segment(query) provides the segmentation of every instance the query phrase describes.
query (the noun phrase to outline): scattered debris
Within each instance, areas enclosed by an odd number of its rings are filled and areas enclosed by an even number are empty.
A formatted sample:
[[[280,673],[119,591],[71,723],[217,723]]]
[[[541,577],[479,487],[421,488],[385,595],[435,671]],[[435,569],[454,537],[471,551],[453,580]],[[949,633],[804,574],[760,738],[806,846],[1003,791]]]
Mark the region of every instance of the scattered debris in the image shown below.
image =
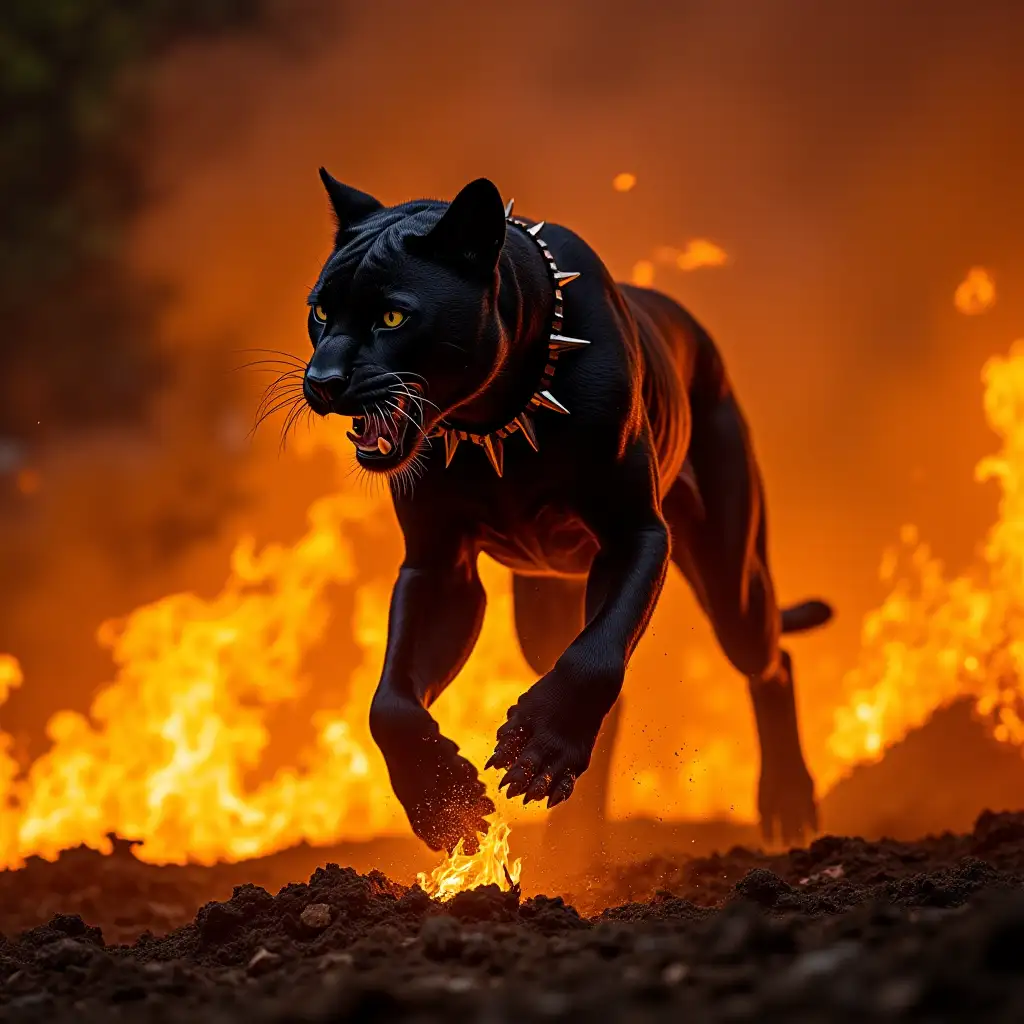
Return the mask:
[[[303,925],[312,930],[322,931],[330,925],[332,919],[331,908],[328,904],[320,903],[315,903],[307,906],[301,913],[300,918]]]
[[[724,854],[683,860],[657,859],[604,872],[579,898],[545,897],[488,885],[439,903],[420,889],[331,864],[274,894],[254,884],[236,885],[229,899],[204,903],[200,879],[216,876],[216,869],[160,868],[131,857],[74,852],[52,864],[34,861],[20,872],[0,873],[0,1018],[66,1024],[78,1019],[277,1024],[299,1020],[311,1024],[362,1019],[437,1021],[490,1019],[532,1022],[544,1019],[755,1021],[759,1020],[940,1021],[956,1017],[957,1007],[983,1007],[986,1020],[1024,1020],[1024,814],[985,813],[968,836],[944,835],[910,843],[824,836],[805,848],[773,856],[738,847]],[[110,941],[138,915],[153,929],[153,904],[190,914],[178,927],[140,931],[131,946]],[[30,919],[52,894],[82,912]]]

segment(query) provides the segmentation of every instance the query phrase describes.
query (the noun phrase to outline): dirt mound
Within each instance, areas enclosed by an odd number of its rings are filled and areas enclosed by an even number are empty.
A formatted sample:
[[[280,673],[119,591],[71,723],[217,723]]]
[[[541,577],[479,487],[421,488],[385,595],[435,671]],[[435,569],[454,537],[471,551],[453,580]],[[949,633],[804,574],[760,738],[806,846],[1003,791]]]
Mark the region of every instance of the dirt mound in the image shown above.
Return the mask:
[[[935,711],[926,723],[889,748],[879,762],[858,766],[821,799],[822,826],[833,833],[913,839],[942,828],[966,832],[984,808],[1019,809],[1024,791],[1024,760],[1018,747],[996,741],[974,712],[973,701],[961,700]]]
[[[255,884],[238,885],[228,900],[206,903],[186,925],[161,935],[144,932],[130,945],[109,944],[87,914],[55,914],[49,922],[0,941],[0,1016],[11,1021],[101,1019],[132,1021],[327,1022],[350,1020],[673,1020],[685,1015],[707,1021],[1020,1020],[1024,1014],[1024,814],[983,814],[969,835],[942,835],[911,844],[824,836],[808,848],[773,857],[743,849],[682,862],[655,860],[616,869],[579,892],[587,917],[562,897],[523,897],[491,887],[461,894],[444,906],[373,871],[366,875],[332,864],[316,870],[307,883],[286,885],[275,895]],[[120,916],[144,907],[158,883],[182,906],[202,888],[199,870],[137,867],[123,848],[116,857],[78,854],[78,891],[68,868],[50,864],[56,897],[82,907],[98,872],[123,873],[120,891],[130,898]],[[41,862],[11,875],[26,891],[47,873]]]

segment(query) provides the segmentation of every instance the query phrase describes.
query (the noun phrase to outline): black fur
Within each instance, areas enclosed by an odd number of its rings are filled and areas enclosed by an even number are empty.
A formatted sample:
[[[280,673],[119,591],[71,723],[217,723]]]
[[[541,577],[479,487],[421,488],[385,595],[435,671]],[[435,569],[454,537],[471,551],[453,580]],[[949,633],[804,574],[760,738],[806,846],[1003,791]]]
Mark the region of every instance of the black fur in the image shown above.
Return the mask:
[[[486,602],[475,562],[483,550],[513,570],[517,633],[527,659],[541,677],[509,711],[490,764],[505,769],[506,796],[560,803],[588,766],[600,724],[619,695],[627,663],[647,624],[672,560],[692,585],[731,663],[749,678],[763,759],[758,801],[764,830],[791,839],[817,826],[813,786],[800,749],[789,657],[779,648],[779,634],[823,624],[832,612],[820,601],[779,612],[768,564],[761,480],[745,424],[718,353],[705,331],[675,302],[659,293],[614,283],[598,257],[577,235],[551,224],[542,233],[559,266],[582,274],[565,289],[565,333],[592,343],[560,359],[551,390],[571,413],[536,412],[537,453],[517,433],[506,440],[500,479],[481,447],[463,442],[447,469],[441,440],[427,439],[442,418],[476,434],[500,428],[525,407],[542,377],[553,305],[553,288],[539,248],[520,226],[506,225],[500,194],[488,180],[473,181],[449,204],[424,200],[389,208],[321,172],[339,223],[335,246],[310,297],[309,331],[314,350],[304,378],[304,396],[315,411],[362,417],[357,458],[364,470],[388,475],[407,551],[392,596],[386,662],[370,712],[371,729],[414,830],[434,849],[451,848],[463,837],[471,850],[492,806],[474,768],[438,730],[427,709],[458,673],[476,642]],[[401,326],[389,330],[381,318],[391,309],[407,315]]]

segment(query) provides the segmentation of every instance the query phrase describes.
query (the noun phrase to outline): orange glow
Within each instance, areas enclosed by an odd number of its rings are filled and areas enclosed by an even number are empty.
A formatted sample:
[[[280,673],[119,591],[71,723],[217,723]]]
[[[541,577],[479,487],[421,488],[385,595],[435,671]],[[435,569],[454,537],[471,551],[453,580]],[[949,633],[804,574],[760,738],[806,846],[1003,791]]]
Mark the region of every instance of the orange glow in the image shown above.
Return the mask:
[[[981,267],[974,267],[969,270],[965,278],[958,286],[954,295],[954,302],[957,309],[965,315],[978,315],[987,311],[995,304],[996,292],[994,281],[988,271]]]
[[[16,659],[8,655],[0,655],[0,707],[6,700],[11,690],[20,686],[22,679],[20,667]]]
[[[1007,357],[994,357],[983,366],[984,406],[988,424],[1002,441],[1001,451],[978,462],[975,475],[978,481],[996,480],[1001,490],[998,519],[987,534],[980,563],[969,573],[952,578],[912,526],[903,528],[900,549],[887,553],[880,573],[892,590],[882,605],[864,619],[859,666],[848,675],[849,703],[837,710],[829,746],[836,770],[859,761],[877,760],[887,747],[924,722],[935,709],[965,695],[975,698],[977,712],[988,722],[997,740],[1024,745],[1024,646],[1019,625],[1024,606],[1024,341],[1017,341]]]
[[[25,496],[30,496],[38,492],[41,485],[41,477],[37,470],[29,468],[23,468],[18,473],[16,477],[16,486],[19,492]]]
[[[676,264],[680,270],[691,271],[703,267],[721,266],[727,262],[728,257],[724,250],[714,243],[704,239],[695,239],[688,242],[686,247],[676,258]]]
[[[490,884],[496,884],[505,892],[519,882],[522,866],[520,858],[510,863],[508,838],[511,828],[495,813],[487,836],[483,838],[478,852],[471,856],[464,853],[461,839],[453,853],[428,875],[422,872],[418,873],[417,880],[421,888],[435,899],[443,902],[459,892]]]
[[[389,590],[379,581],[356,585],[355,538],[372,538],[388,520],[383,499],[351,490],[315,501],[309,510],[307,532],[292,546],[272,544],[258,551],[249,537],[236,544],[229,577],[218,595],[208,600],[189,593],[172,595],[100,627],[98,641],[111,651],[117,668],[115,679],[97,694],[87,716],[67,710],[52,715],[46,730],[52,745],[20,779],[8,753],[9,739],[0,735],[0,866],[15,866],[32,854],[50,858],[78,843],[108,851],[107,832],[142,840],[139,857],[155,863],[238,861],[307,841],[315,845],[408,830],[404,815],[393,796],[385,767],[369,735],[366,713],[384,655]],[[352,671],[344,701],[314,714],[314,738],[295,765],[282,768],[257,786],[248,785],[247,775],[261,767],[269,742],[273,712],[300,697],[307,687],[302,661],[322,638],[329,619],[328,589],[341,584],[355,587],[354,633],[364,659]],[[493,624],[485,628],[454,700],[447,695],[436,709],[440,723],[477,764],[486,760],[492,729],[530,681],[511,636]],[[483,566],[492,606],[511,616],[510,596]],[[0,659],[0,698],[22,681],[16,661]],[[340,435],[327,429],[321,441],[331,446]]]
[[[309,508],[307,530],[293,545],[271,544],[259,551],[248,537],[236,544],[228,580],[216,597],[174,594],[100,627],[98,640],[112,652],[117,675],[94,699],[88,716],[63,710],[49,720],[50,749],[20,774],[5,734],[0,739],[0,865],[15,866],[32,854],[49,857],[80,843],[106,851],[110,832],[144,841],[138,856],[152,862],[236,862],[306,841],[316,845],[408,830],[404,816],[391,791],[386,769],[369,736],[366,713],[385,650],[389,588],[385,580],[360,581],[356,574],[355,547],[390,528],[383,500],[347,490],[318,500]],[[887,555],[881,571],[892,592],[864,621],[859,665],[847,677],[849,700],[837,711],[825,761],[817,766],[819,785],[826,787],[856,763],[875,759],[940,706],[969,694],[999,740],[1024,745],[1024,647],[1017,626],[1024,604],[1024,340],[983,368],[985,413],[1003,448],[978,464],[977,480],[996,480],[1002,490],[998,520],[988,533],[980,565],[972,573],[950,579],[913,527],[903,529],[901,550]],[[504,711],[533,680],[513,638],[510,576],[485,558],[480,563],[490,609],[478,645],[459,679],[434,707],[441,727],[477,765],[485,760]],[[344,699],[313,714],[314,737],[297,760],[254,785],[247,776],[263,764],[275,710],[297,699],[307,687],[303,661],[322,639],[329,620],[328,591],[339,584],[354,589],[353,631],[362,657],[351,673]],[[439,899],[478,884],[517,882],[522,865],[509,862],[509,825],[497,816],[479,854],[469,858],[460,849],[420,883]],[[687,771],[689,814],[715,814],[723,794],[748,790],[749,758],[725,737],[696,751]],[[664,798],[654,766],[636,763],[623,804],[625,814],[650,812]],[[0,704],[22,680],[16,660],[0,656]],[[694,653],[686,673],[696,679],[706,672]],[[327,429],[316,444],[338,443],[342,433]],[[539,807],[515,811],[517,818],[544,815]]]
[[[299,843],[324,844],[407,830],[404,814],[392,795],[386,769],[369,736],[366,713],[384,656],[389,582],[357,577],[355,549],[392,529],[384,500],[348,489],[313,502],[304,534],[293,545],[271,544],[259,550],[248,537],[236,543],[227,582],[213,598],[176,593],[99,628],[99,640],[112,654],[117,674],[95,697],[88,715],[61,710],[47,724],[51,748],[20,774],[7,736],[0,732],[0,866],[15,866],[32,854],[49,857],[80,843],[106,851],[110,832],[144,841],[138,855],[147,861],[212,863],[258,856]],[[969,694],[999,740],[1024,745],[1024,644],[1017,628],[1024,602],[1024,340],[983,368],[984,406],[989,425],[1002,441],[1002,450],[978,463],[977,480],[996,480],[1002,490],[999,512],[974,572],[951,579],[912,526],[901,532],[901,549],[886,556],[881,572],[892,592],[864,622],[859,665],[847,676],[848,701],[837,711],[825,758],[816,765],[819,786],[826,788],[856,763],[875,759],[940,706]],[[439,723],[475,764],[484,763],[505,710],[533,680],[513,638],[510,575],[484,558],[480,562],[490,610],[476,648],[459,679],[434,706]],[[329,618],[329,591],[340,584],[354,592],[353,631],[360,653],[343,698],[314,712],[313,738],[295,762],[252,784],[248,776],[264,764],[274,712],[299,698],[307,688],[304,660],[323,641]],[[749,755],[724,736],[677,762],[687,781],[688,814],[706,817],[750,787]],[[478,856],[456,852],[421,883],[439,899],[473,885],[519,878],[520,864],[509,862],[508,825],[497,816]],[[639,762],[618,774],[620,814],[652,813],[666,797],[656,765]],[[22,681],[17,661],[0,656],[0,704]],[[342,432],[326,428],[308,444],[334,446],[349,459]],[[685,675],[700,680],[708,671],[693,651]],[[544,815],[539,806],[515,810],[516,819]]]
[[[623,172],[614,176],[612,184],[614,189],[619,192],[629,192],[634,188],[637,182],[637,178],[635,174],[628,172]]]
[[[642,287],[650,287],[654,284],[655,269],[654,264],[648,260],[640,260],[634,264],[631,275],[632,284]]]
[[[686,272],[705,267],[724,266],[728,261],[728,255],[721,247],[705,239],[693,239],[688,241],[684,249],[666,245],[658,246],[654,251],[654,264],[673,266],[677,269]]]
[[[19,823],[18,809],[2,798],[13,791],[19,769],[18,765],[11,753],[11,741],[7,735],[0,731],[0,863],[2,863],[4,851],[10,848],[15,839]],[[0,709],[12,690],[20,686],[23,680],[19,663],[11,656],[0,654]]]

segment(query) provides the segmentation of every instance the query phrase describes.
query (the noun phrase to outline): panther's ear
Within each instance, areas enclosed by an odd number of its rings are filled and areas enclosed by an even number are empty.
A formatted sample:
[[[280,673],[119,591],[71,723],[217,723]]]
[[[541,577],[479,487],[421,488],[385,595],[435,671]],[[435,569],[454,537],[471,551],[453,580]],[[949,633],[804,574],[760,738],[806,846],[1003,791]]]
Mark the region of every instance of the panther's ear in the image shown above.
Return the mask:
[[[448,264],[472,276],[485,281],[492,277],[505,239],[506,228],[505,209],[498,189],[489,179],[480,178],[465,186],[451,202],[442,217],[426,236],[411,236],[406,243],[414,253]]]
[[[382,204],[372,196],[344,184],[333,177],[324,167],[319,167],[319,174],[327,192],[336,217],[339,230],[344,230],[382,208]]]

